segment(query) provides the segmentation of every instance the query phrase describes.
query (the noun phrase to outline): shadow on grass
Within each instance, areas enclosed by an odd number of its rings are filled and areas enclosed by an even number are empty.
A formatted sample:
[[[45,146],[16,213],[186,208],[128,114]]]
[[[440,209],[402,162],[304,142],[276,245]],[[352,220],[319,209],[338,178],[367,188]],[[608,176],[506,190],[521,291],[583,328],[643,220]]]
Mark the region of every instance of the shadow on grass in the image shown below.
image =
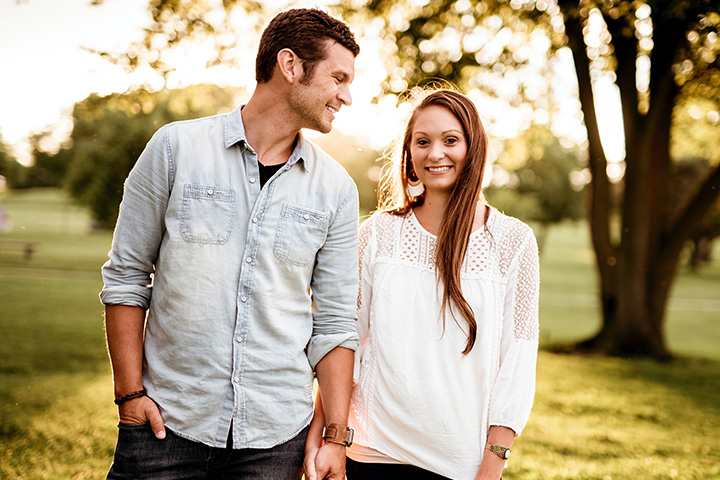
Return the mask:
[[[571,357],[584,358],[606,358],[610,360],[616,360],[612,372],[619,385],[629,387],[633,381],[639,381],[653,383],[669,391],[674,391],[688,402],[687,408],[697,407],[710,412],[720,420],[720,361],[706,358],[677,355],[665,361],[661,361],[644,358],[631,358],[605,357],[579,354],[575,352],[573,343],[555,343],[542,346],[541,350],[550,353]]]

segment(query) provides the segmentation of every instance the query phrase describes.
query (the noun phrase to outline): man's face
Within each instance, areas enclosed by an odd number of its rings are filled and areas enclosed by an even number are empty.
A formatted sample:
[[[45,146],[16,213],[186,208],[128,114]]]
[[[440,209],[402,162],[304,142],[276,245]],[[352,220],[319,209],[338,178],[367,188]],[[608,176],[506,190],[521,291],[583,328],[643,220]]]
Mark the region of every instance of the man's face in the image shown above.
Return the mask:
[[[312,77],[309,82],[296,82],[293,93],[290,98],[290,106],[297,116],[302,128],[308,128],[324,133],[329,133],[332,128],[332,121],[342,105],[351,105],[352,101],[349,86],[354,78],[354,70],[355,58],[351,51],[336,42],[332,42],[327,46],[326,58],[317,64]]]

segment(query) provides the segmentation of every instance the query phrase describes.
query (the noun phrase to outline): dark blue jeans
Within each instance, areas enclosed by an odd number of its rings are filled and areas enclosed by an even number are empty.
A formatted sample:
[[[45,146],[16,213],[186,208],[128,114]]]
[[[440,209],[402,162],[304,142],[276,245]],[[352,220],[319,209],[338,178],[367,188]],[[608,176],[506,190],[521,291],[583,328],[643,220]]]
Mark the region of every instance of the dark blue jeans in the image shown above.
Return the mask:
[[[118,440],[113,463],[107,475],[107,480],[189,480],[200,479],[297,480],[301,478],[307,428],[290,441],[269,449],[244,449],[216,448],[182,438],[166,428],[167,437],[161,441],[156,438],[148,424],[138,425],[129,425],[119,424]]]
[[[406,464],[363,463],[355,461],[347,457],[346,468],[347,480],[396,480],[401,479],[424,480],[448,480],[447,477],[442,476],[415,466]]]

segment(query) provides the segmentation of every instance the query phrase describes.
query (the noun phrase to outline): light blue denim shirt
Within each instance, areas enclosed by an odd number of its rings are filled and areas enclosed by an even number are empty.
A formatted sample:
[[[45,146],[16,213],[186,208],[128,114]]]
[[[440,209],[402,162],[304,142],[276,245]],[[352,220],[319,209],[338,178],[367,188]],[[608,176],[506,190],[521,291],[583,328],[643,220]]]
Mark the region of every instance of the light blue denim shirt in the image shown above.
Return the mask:
[[[261,188],[257,156],[247,142],[239,108],[228,114],[165,125],[153,136],[127,179],[109,259],[102,269],[104,286],[100,296],[103,303],[148,308],[144,350],[143,385],[158,404],[167,427],[181,436],[215,447],[225,446],[232,423],[234,448],[267,448],[291,439],[308,424],[312,416],[313,368],[326,353],[339,346],[355,350],[358,346],[356,327],[358,198],[354,182],[340,165],[301,135],[288,162]]]

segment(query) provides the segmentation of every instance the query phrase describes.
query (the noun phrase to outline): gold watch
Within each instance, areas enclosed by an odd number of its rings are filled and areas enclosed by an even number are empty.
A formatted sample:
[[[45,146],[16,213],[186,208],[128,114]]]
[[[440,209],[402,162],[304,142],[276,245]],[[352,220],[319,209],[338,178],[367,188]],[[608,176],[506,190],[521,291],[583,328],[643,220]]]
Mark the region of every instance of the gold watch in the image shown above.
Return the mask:
[[[348,447],[352,444],[354,433],[353,429],[347,426],[334,423],[331,423],[323,429],[322,437],[327,442],[342,445]]]
[[[485,448],[498,456],[503,459],[506,460],[509,458],[511,450],[510,448],[499,445],[487,444]]]

